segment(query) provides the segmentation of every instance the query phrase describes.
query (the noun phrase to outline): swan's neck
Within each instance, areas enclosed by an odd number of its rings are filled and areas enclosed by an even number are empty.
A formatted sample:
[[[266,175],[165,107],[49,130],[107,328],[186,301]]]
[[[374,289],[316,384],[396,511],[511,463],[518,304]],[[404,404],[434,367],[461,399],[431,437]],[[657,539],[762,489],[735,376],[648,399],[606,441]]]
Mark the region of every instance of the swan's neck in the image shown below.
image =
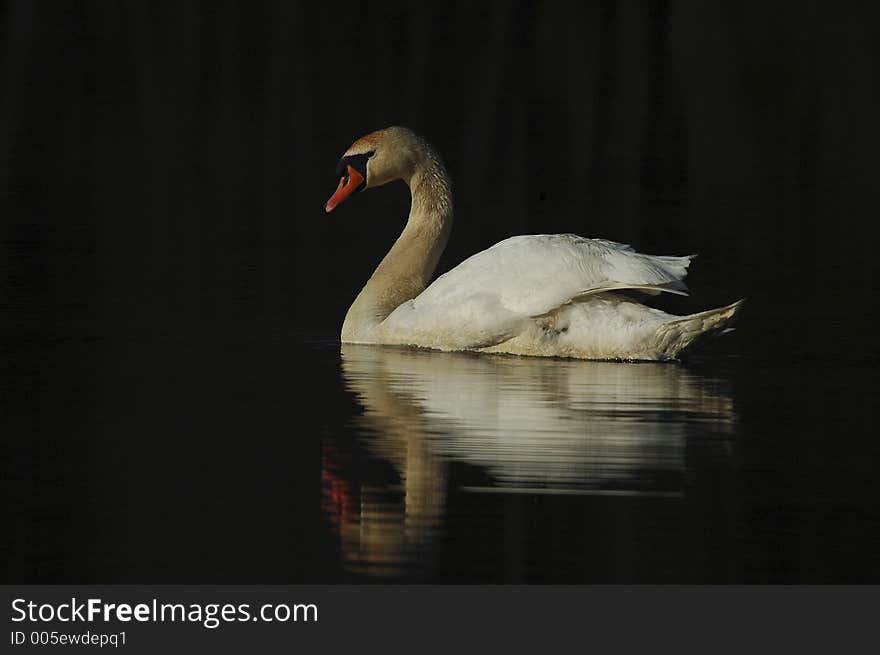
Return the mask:
[[[379,265],[348,311],[342,330],[342,341],[347,342],[372,342],[371,335],[383,320],[397,307],[420,294],[428,284],[451,233],[453,212],[450,181],[444,167],[436,157],[428,156],[424,164],[418,167],[408,182],[412,197],[410,214],[404,230]]]

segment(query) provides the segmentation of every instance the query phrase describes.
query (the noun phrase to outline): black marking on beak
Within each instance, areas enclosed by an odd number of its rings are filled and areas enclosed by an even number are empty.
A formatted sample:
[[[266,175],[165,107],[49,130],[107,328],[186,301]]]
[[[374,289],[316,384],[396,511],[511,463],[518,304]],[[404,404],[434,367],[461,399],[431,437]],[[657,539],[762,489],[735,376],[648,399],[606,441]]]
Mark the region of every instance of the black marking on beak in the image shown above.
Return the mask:
[[[337,177],[347,176],[347,166],[351,166],[363,176],[364,180],[363,186],[366,187],[367,181],[367,161],[375,154],[374,150],[366,153],[342,157],[337,164],[335,173]]]

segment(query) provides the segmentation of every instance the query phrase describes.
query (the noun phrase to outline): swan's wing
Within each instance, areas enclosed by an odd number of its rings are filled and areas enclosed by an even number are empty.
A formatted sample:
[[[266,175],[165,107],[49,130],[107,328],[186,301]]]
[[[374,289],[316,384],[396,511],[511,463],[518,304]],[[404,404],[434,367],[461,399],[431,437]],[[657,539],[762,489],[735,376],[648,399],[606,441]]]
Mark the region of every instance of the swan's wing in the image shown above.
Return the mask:
[[[426,337],[441,333],[447,341],[454,333],[457,347],[478,347],[503,341],[518,333],[524,320],[544,315],[566,304],[588,295],[619,289],[636,289],[652,293],[664,291],[685,294],[686,288],[683,282],[691,257],[654,256],[637,253],[628,245],[565,234],[561,235],[533,235],[512,237],[474,255],[433,282],[421,295],[397,308],[385,321],[389,330],[410,331]],[[436,345],[425,341],[419,345]]]
[[[652,292],[664,291],[686,295],[687,288],[683,281],[692,257],[651,256],[638,253],[627,245],[604,240],[582,238],[574,234],[517,236],[507,239],[471,257],[439,278],[415,299],[417,305],[444,305],[475,293],[492,295],[509,311],[534,317],[544,314],[582,296],[611,290],[634,289]]]

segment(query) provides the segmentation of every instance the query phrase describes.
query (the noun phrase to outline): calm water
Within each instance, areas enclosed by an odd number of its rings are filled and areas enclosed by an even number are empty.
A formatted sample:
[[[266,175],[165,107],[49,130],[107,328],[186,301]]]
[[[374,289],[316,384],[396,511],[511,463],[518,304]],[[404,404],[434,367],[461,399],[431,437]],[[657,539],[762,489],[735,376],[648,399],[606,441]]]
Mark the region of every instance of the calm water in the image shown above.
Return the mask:
[[[591,525],[583,510],[603,504],[627,506],[648,503],[662,511],[681,505],[688,491],[691,468],[704,467],[730,468],[736,413],[724,380],[699,376],[677,366],[613,364],[423,352],[403,349],[343,346],[342,377],[364,412],[352,421],[356,444],[327,439],[322,475],[326,511],[338,536],[345,569],[374,576],[432,573],[437,568],[439,546],[455,535],[446,532],[443,524],[464,521],[485,538],[510,537],[512,548],[503,548],[506,566],[499,571],[493,561],[475,561],[472,574],[518,579],[540,576],[582,575],[580,560],[589,545]],[[387,463],[390,469],[384,476],[361,480],[357,468],[348,465],[356,448],[372,460]],[[571,514],[548,529],[539,529],[544,506],[555,516],[565,506]],[[535,559],[534,547],[545,539],[555,546],[552,555]],[[502,535],[492,535],[493,522]]]
[[[687,364],[619,364],[436,353],[395,348],[341,347],[335,340],[264,331],[207,332],[195,338],[152,332],[90,337],[85,329],[65,337],[46,332],[12,344],[6,400],[11,506],[7,578],[14,581],[167,582],[294,582],[391,581],[595,583],[650,582],[858,582],[879,579],[874,469],[878,449],[871,427],[877,375],[870,362],[774,361],[738,353],[749,340],[730,335]]]

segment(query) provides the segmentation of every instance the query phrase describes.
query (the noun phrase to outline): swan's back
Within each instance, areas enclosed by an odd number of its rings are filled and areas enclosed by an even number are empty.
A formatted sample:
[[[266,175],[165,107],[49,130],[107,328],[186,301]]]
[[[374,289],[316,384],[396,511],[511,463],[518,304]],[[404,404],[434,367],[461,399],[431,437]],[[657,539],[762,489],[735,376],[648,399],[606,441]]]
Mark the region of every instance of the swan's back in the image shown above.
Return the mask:
[[[476,293],[495,297],[504,308],[516,314],[528,317],[543,315],[578,297],[609,290],[629,288],[658,292],[685,293],[687,288],[683,281],[692,257],[654,256],[639,253],[627,245],[605,240],[589,239],[570,234],[514,236],[472,256],[436,280],[414,301],[417,306],[450,307]]]

